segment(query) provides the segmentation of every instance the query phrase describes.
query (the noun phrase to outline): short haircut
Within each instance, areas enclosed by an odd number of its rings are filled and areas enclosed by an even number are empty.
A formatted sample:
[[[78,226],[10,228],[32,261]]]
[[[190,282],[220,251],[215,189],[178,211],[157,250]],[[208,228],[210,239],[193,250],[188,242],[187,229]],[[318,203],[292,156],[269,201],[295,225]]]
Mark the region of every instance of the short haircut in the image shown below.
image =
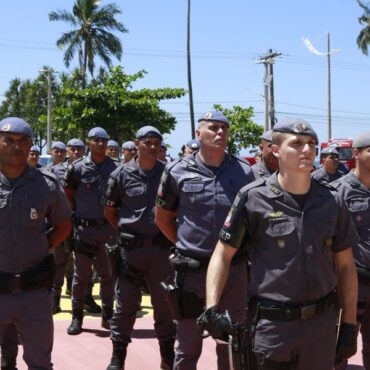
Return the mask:
[[[273,132],[272,135],[272,144],[278,145],[278,146],[286,139],[287,135],[286,133],[280,132]]]

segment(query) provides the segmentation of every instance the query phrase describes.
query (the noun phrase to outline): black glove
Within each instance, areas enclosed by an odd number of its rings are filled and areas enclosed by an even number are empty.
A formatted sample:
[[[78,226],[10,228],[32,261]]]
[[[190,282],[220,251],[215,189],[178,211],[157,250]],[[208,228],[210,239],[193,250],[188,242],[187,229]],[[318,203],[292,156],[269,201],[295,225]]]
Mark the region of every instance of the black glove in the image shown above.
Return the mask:
[[[197,325],[201,331],[205,330],[215,339],[219,339],[228,342],[229,335],[233,333],[233,328],[232,324],[231,319],[228,312],[220,312],[219,307],[215,305],[205,310],[197,320]]]
[[[340,327],[337,344],[336,349],[336,356],[335,363],[337,364],[349,358],[354,355],[357,351],[357,345],[358,325],[351,324],[342,322]]]

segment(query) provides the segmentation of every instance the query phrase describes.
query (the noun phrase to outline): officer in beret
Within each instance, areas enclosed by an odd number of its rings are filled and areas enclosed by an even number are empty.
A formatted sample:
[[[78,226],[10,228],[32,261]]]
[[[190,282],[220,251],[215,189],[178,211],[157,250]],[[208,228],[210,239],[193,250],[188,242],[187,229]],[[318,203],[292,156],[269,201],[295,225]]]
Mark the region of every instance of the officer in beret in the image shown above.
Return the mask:
[[[325,147],[321,152],[322,166],[316,170],[312,173],[312,177],[317,181],[324,181],[330,183],[338,179],[349,172],[344,165],[340,166],[341,164],[339,161],[339,152],[335,148],[331,147]]]
[[[202,351],[202,337],[196,325],[196,319],[202,312],[205,300],[206,269],[224,220],[235,196],[241,187],[254,180],[252,170],[247,162],[225,152],[228,142],[229,121],[220,111],[208,111],[199,118],[196,134],[201,149],[166,166],[158,192],[157,203],[156,222],[164,234],[177,246],[172,255],[171,262],[176,271],[175,283],[181,290],[180,315],[177,326],[177,344],[174,369],[196,369],[198,360]],[[221,299],[222,309],[228,309],[234,321],[244,321],[247,289],[246,258],[242,252],[234,260],[230,275]],[[229,369],[228,350],[225,344],[217,343],[216,349],[219,369]]]
[[[136,153],[136,147],[134,142],[132,141],[127,141],[122,144],[122,150],[123,162],[126,163],[130,162]]]
[[[111,175],[109,180],[105,203],[105,214],[113,226],[120,231],[120,239],[121,255],[123,262],[122,270],[118,280],[118,286],[116,298],[116,307],[111,325],[111,338],[113,345],[113,355],[107,370],[118,370],[123,369],[128,345],[131,341],[131,335],[136,317],[136,310],[141,297],[140,288],[144,282],[148,286],[154,311],[155,331],[160,346],[161,362],[160,368],[164,370],[172,370],[174,354],[174,341],[176,329],[171,319],[169,308],[163,295],[160,290],[160,282],[166,279],[171,273],[169,262],[169,242],[161,233],[154,221],[154,210],[156,194],[164,167],[164,163],[158,159],[162,137],[161,133],[153,126],[144,126],[137,131],[135,143],[137,154],[131,161],[118,168]]]
[[[64,193],[55,177],[47,171],[39,170],[27,165],[27,159],[32,143],[32,130],[28,123],[16,116],[0,120],[0,246],[0,341],[9,326],[14,324],[20,336],[24,351],[24,359],[29,369],[52,369],[51,357],[53,338],[52,303],[50,290],[55,267],[53,249],[67,237],[71,229],[71,210]],[[11,369],[15,366],[2,363],[7,368]],[[46,223],[51,227],[45,232]]]
[[[370,227],[369,229],[370,221],[370,130],[358,135],[353,141],[353,156],[355,159],[355,169],[334,182],[330,184],[338,190],[339,195],[343,198],[351,214],[357,230],[360,240],[353,247],[354,258],[356,264],[359,282],[359,290],[357,308],[357,320],[360,326],[363,348],[362,352],[363,360],[363,365],[365,369],[370,369]],[[346,368],[346,361],[344,361],[336,367],[337,370]]]
[[[106,154],[108,156],[114,160],[120,161],[119,158],[119,144],[114,140],[109,140],[108,142]]]
[[[33,145],[30,150],[27,161],[28,165],[29,165],[35,168],[41,168],[42,166],[42,165],[38,163],[40,155],[40,149],[37,145]]]
[[[73,232],[64,242],[64,243],[56,247],[55,251],[56,267],[56,272],[53,283],[53,298],[54,302],[53,311],[54,314],[61,312],[60,302],[61,292],[64,280],[64,275],[66,275],[66,295],[71,295],[73,272],[73,256],[72,252],[75,240],[73,238]],[[83,157],[85,150],[85,145],[81,139],[73,138],[67,142],[66,151],[67,149],[67,156],[65,161],[53,167],[52,171],[62,184],[68,166],[77,160]],[[93,285],[90,281],[85,301],[84,309],[91,313],[101,313],[101,308],[95,301],[92,294]]]
[[[194,139],[190,140],[186,143],[184,151],[184,155],[188,155],[193,153],[194,151],[198,151],[200,147],[200,143],[198,139]]]
[[[278,170],[279,166],[278,160],[276,156],[272,153],[271,149],[272,141],[271,143],[272,133],[272,129],[263,133],[260,138],[261,140],[259,147],[261,154],[261,160],[256,163],[252,167],[253,172],[256,179],[263,177],[268,177],[277,170]]]
[[[172,161],[170,157],[167,154],[167,147],[166,143],[162,141],[161,143],[160,150],[159,154],[158,159],[164,162],[165,163],[171,162]]]
[[[50,163],[45,166],[45,169],[50,171],[52,172],[54,167],[59,164],[65,161],[67,153],[66,149],[67,149],[66,145],[62,142],[61,141],[57,141],[52,144],[51,152],[50,152],[52,160]]]
[[[63,182],[65,191],[75,212],[74,231],[76,240],[74,249],[75,253],[75,260],[72,293],[72,321],[66,332],[70,335],[79,335],[82,331],[84,302],[91,279],[91,269],[94,258],[96,267],[100,277],[100,283],[102,303],[102,320],[101,324],[103,328],[109,329],[109,322],[113,313],[114,279],[111,274],[106,244],[116,244],[116,233],[104,215],[104,208],[102,202],[109,176],[115,169],[118,163],[105,155],[109,138],[107,132],[100,126],[89,130],[87,144],[91,152],[87,157],[78,159],[68,166]]]
[[[211,335],[218,338],[224,338],[231,332],[230,322],[220,310],[219,299],[233,257],[240,248],[246,247],[251,265],[249,290],[253,298],[251,303],[252,325],[252,346],[258,369],[302,369],[328,370],[333,368],[335,358],[347,358],[356,353],[356,319],[357,277],[351,249],[357,244],[357,234],[349,212],[341,197],[329,184],[312,181],[310,174],[316,153],[317,135],[308,122],[298,118],[280,121],[273,128],[271,149],[279,161],[279,171],[267,178],[261,178],[242,188],[235,199],[221,232],[219,241],[209,264],[207,278],[207,309],[201,317]],[[342,309],[341,324],[336,353],[336,311],[334,306],[336,291]]]

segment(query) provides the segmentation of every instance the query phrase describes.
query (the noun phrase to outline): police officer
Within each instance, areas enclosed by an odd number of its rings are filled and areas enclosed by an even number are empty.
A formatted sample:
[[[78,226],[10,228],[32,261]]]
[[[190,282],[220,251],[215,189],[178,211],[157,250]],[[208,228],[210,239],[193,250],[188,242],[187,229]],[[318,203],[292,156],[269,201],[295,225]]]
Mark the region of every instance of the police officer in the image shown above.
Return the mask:
[[[193,153],[194,151],[198,151],[200,148],[200,143],[198,139],[192,139],[187,142],[184,149],[184,155],[188,155]]]
[[[106,153],[107,157],[108,156],[114,160],[118,160],[119,162],[119,144],[114,140],[109,140],[108,143]]]
[[[71,335],[76,335],[82,332],[84,302],[90,279],[93,260],[95,258],[97,268],[101,281],[100,289],[103,307],[102,314],[102,327],[109,329],[109,321],[113,314],[114,279],[111,274],[107,252],[105,244],[116,242],[116,233],[104,216],[102,198],[105,194],[106,186],[110,174],[116,167],[117,163],[105,155],[109,136],[103,128],[95,127],[89,131],[88,136],[89,155],[70,164],[66,172],[63,185],[67,195],[75,212],[75,260],[72,293],[72,322],[66,332]]]
[[[11,323],[7,328],[3,336],[1,343],[1,359],[0,364],[1,370],[17,370],[16,365],[16,361],[18,353],[18,335],[16,327],[14,323]]]
[[[66,273],[67,286],[66,290],[67,295],[71,295],[71,291],[73,275],[73,257],[72,253],[74,240],[71,234],[63,243],[55,248],[56,272],[53,283],[53,299],[54,303],[53,310],[54,314],[61,312],[60,302],[62,286],[63,286],[64,276]],[[72,163],[76,160],[82,158],[85,150],[85,146],[82,140],[74,138],[67,142],[67,160],[51,168],[51,170],[56,176],[59,181],[63,181],[68,165]],[[87,295],[86,295],[84,308],[89,312],[94,313],[101,313],[101,308],[95,301],[92,295],[93,284],[90,282],[88,289]]]
[[[161,361],[160,369],[165,370],[172,370],[174,354],[174,341],[176,329],[171,319],[169,308],[159,286],[161,281],[165,280],[171,273],[169,262],[169,242],[161,233],[154,221],[154,210],[156,195],[164,165],[158,158],[162,136],[156,128],[151,126],[144,126],[137,131],[135,144],[137,148],[137,155],[129,162],[118,168],[111,176],[107,191],[105,213],[111,224],[121,232],[120,240],[123,264],[118,283],[116,307],[111,325],[111,339],[113,343],[113,355],[107,370],[120,370],[124,368],[127,347],[131,340],[131,334],[136,316],[136,312],[141,296],[140,288],[143,281],[148,285],[154,312],[155,330],[160,345]]]
[[[57,141],[53,143],[51,150],[51,155],[52,161],[44,167],[48,170],[52,172],[52,168],[57,165],[61,163],[65,160],[67,153],[66,149],[67,149],[65,144],[61,141]]]
[[[29,165],[36,168],[41,168],[42,166],[42,165],[38,163],[40,155],[40,149],[37,145],[33,145],[30,150],[27,161],[28,165]]]
[[[71,210],[64,193],[54,176],[47,172],[27,165],[27,159],[32,142],[32,131],[28,123],[18,117],[10,117],[0,121],[0,253],[0,341],[9,326],[14,324],[23,344],[25,362],[30,370],[52,370],[51,355],[53,339],[52,304],[50,288],[55,267],[53,255],[48,254],[67,237],[71,229]],[[45,221],[52,227],[45,234]]]
[[[196,319],[201,312],[204,305],[206,269],[220,230],[232,201],[240,188],[254,179],[250,166],[247,162],[225,152],[228,140],[229,121],[220,111],[209,111],[200,117],[196,134],[200,144],[200,150],[167,165],[158,191],[156,221],[162,231],[176,246],[177,250],[172,257],[172,263],[177,271],[175,284],[180,287],[183,295],[180,305],[181,316],[178,321],[177,330],[178,345],[176,351],[174,370],[195,370],[202,350],[202,338],[196,325]],[[246,292],[246,275],[245,256],[241,254],[234,259],[231,274],[222,298],[222,307],[228,308],[234,320],[243,321],[245,316]],[[218,369],[229,369],[228,360],[227,345],[217,344]]]
[[[136,153],[136,147],[134,142],[132,141],[127,141],[122,144],[122,150],[123,162],[126,163],[130,162]]]
[[[338,179],[349,172],[344,165],[340,166],[339,157],[339,152],[335,148],[327,147],[321,151],[321,157],[323,161],[322,166],[313,172],[312,176],[315,180],[320,181],[324,181],[329,183]]]
[[[261,140],[259,147],[261,154],[261,160],[257,161],[252,167],[253,172],[256,179],[263,177],[268,177],[277,170],[278,170],[279,166],[278,159],[273,154],[271,150],[271,144],[272,130],[264,132],[260,138]]]
[[[331,370],[334,365],[336,342],[336,311],[334,307],[334,292],[336,288],[342,311],[342,322],[338,338],[337,359],[349,357],[356,352],[356,317],[357,277],[351,249],[357,242],[357,235],[347,207],[335,189],[326,184],[320,184],[312,180],[310,174],[315,156],[318,139],[316,133],[306,121],[297,118],[281,121],[274,126],[271,149],[279,160],[279,171],[266,179],[262,178],[242,188],[237,196],[221,231],[220,238],[213,255],[207,272],[207,309],[201,317],[212,336],[220,338],[231,332],[230,322],[220,311],[218,304],[229,269],[230,262],[237,251],[245,245],[251,262],[251,279],[249,288],[254,298],[252,306],[253,324],[251,329],[253,333],[252,345],[256,360],[255,369]]]
[[[362,336],[363,351],[362,352],[364,369],[370,370],[370,227],[369,229],[370,221],[370,130],[357,136],[353,141],[353,155],[356,162],[355,169],[346,175],[330,184],[336,188],[345,201],[354,221],[360,240],[353,248],[354,257],[356,263],[359,281],[359,289],[357,311],[357,319],[359,323]],[[336,367],[336,369],[343,369],[347,366],[345,362]]]

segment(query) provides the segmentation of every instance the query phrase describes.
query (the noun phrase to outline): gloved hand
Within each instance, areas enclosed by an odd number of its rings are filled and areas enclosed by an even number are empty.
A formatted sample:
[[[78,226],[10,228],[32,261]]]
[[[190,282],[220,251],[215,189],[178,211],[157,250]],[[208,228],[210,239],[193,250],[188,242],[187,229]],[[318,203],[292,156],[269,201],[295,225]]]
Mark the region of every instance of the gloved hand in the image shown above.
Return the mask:
[[[205,330],[215,339],[219,339],[228,342],[229,335],[233,333],[233,328],[232,324],[231,319],[228,312],[220,312],[218,305],[214,305],[207,309],[201,314],[197,320],[197,325],[201,331]]]
[[[343,322],[340,327],[337,344],[336,349],[336,353],[335,364],[339,363],[349,358],[355,354],[357,350],[357,345],[358,325],[351,324]]]

